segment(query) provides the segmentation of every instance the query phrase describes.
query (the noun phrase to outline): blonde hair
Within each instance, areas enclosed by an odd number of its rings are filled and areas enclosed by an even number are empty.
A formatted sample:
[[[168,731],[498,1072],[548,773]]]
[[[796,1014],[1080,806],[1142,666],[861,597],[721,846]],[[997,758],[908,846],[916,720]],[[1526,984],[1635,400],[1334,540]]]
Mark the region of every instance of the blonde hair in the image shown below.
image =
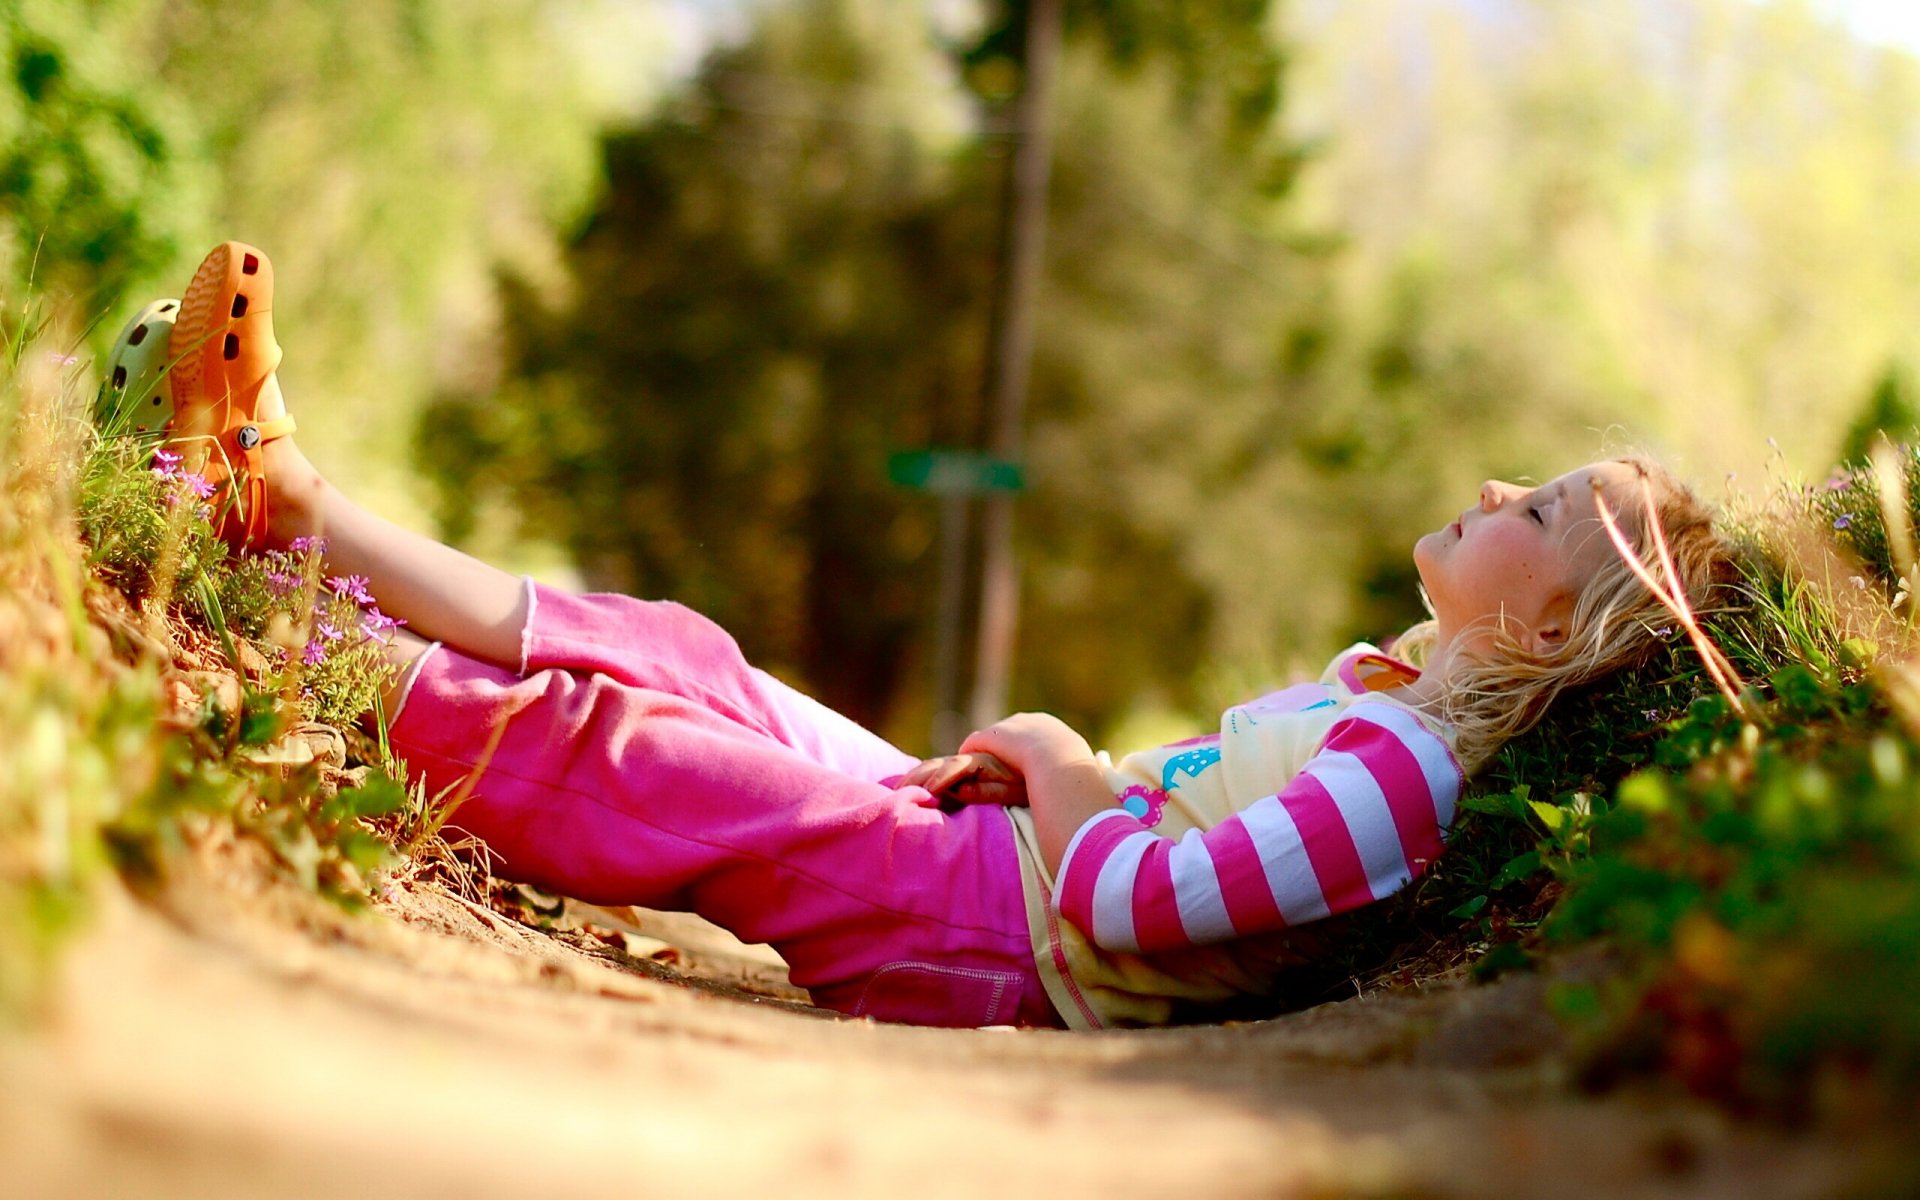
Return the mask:
[[[1496,629],[1486,649],[1456,658],[1449,666],[1438,714],[1455,728],[1457,756],[1469,774],[1481,769],[1505,742],[1535,726],[1562,691],[1595,681],[1646,659],[1664,638],[1681,635],[1673,618],[1618,553],[1610,553],[1577,595],[1561,641],[1530,650],[1504,628]],[[1662,465],[1642,456],[1619,458],[1650,483],[1654,501],[1651,513],[1639,501],[1613,498],[1617,517],[1643,562],[1652,563],[1649,520],[1657,520],[1669,545],[1679,585],[1696,611],[1712,608],[1715,592],[1733,578],[1734,564],[1730,546],[1716,528],[1713,511]],[[1435,622],[1427,621],[1408,630],[1395,645],[1396,651],[1420,661],[1435,642]]]

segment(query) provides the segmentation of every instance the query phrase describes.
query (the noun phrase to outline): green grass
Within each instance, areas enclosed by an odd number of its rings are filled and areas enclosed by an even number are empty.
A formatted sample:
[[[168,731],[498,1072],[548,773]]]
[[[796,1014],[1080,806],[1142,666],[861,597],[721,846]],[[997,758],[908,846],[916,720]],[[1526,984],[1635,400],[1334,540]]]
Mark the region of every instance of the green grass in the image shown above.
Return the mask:
[[[389,759],[383,736],[351,738],[366,767],[347,774],[319,761],[289,765],[280,741],[297,722],[319,720],[350,728],[356,714],[372,709],[390,672],[378,647],[390,626],[354,580],[325,587],[315,553],[234,557],[213,534],[209,501],[174,465],[153,465],[153,443],[126,435],[117,413],[102,410],[86,368],[29,310],[0,324],[6,340],[0,367],[0,1017],[30,1010],[58,946],[84,918],[93,890],[112,871],[138,886],[156,883],[192,840],[215,827],[259,844],[284,876],[350,906],[364,901],[373,875],[430,846],[439,820],[424,796],[403,788],[404,768]],[[187,654],[209,669],[196,675],[178,669]]]

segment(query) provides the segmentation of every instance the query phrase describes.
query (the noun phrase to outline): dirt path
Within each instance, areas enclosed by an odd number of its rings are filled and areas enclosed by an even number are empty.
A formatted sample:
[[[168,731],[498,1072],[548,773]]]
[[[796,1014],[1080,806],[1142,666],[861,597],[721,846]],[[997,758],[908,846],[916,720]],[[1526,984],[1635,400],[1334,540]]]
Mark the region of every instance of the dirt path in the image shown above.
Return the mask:
[[[0,1046],[0,1148],[8,1196],[406,1196],[875,1195],[1782,1197],[1838,1194],[1860,1166],[1862,1147],[1733,1124],[1701,1106],[1643,1094],[1586,1099],[1563,1087],[1555,1056],[1563,1050],[1537,980],[1339,1003],[1275,1021],[1229,1027],[1095,1035],[920,1030],[849,1021],[644,964],[609,965],[598,941],[535,932],[431,889],[399,891],[378,914],[349,920],[304,897],[199,883],[150,905],[116,893],[67,963],[45,1032]],[[714,978],[776,994],[782,987],[765,961],[679,925],[629,944]]]

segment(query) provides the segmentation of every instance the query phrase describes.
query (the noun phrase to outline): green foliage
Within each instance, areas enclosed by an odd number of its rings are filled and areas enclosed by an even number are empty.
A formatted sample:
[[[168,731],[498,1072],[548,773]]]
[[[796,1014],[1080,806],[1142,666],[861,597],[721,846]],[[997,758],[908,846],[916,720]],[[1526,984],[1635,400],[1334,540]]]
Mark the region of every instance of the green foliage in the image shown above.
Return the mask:
[[[432,834],[427,805],[396,782],[396,763],[370,768],[345,788],[311,755],[288,755],[287,729],[302,716],[349,721],[368,708],[391,673],[377,647],[390,628],[356,580],[336,581],[315,617],[317,558],[282,554],[230,559],[210,528],[217,499],[197,480],[138,441],[91,427],[70,356],[46,349],[53,341],[33,318],[8,342],[0,373],[0,1014],[29,1005],[60,941],[84,916],[99,872],[112,867],[134,882],[153,880],[180,847],[210,824],[228,828],[267,851],[294,879],[345,904],[364,901],[367,871],[393,865],[390,842],[415,846]],[[221,643],[238,676],[198,693],[163,660],[163,642]],[[316,665],[276,644],[273,636],[309,627],[342,629]]]
[[[1920,1086],[1920,1023],[1913,1019],[1914,943],[1920,924],[1920,804],[1915,803],[1913,728],[1893,716],[1874,685],[1827,681],[1792,663],[1775,675],[1762,726],[1738,722],[1724,705],[1702,704],[1671,729],[1656,767],[1629,778],[1617,792],[1616,805],[1594,828],[1595,852],[1562,869],[1569,891],[1549,927],[1561,939],[1607,937],[1632,953],[1636,974],[1609,1006],[1598,1068],[1656,1068],[1714,1097],[1802,1113],[1815,1100],[1814,1080],[1826,1070],[1858,1071],[1885,1103]]]
[[[1742,525],[1750,545],[1740,605],[1716,616],[1712,631],[1750,681],[1744,717],[1693,678],[1697,699],[1646,714],[1662,717],[1651,745],[1620,762],[1633,770],[1572,820],[1550,821],[1541,857],[1565,892],[1546,928],[1558,941],[1605,939],[1623,953],[1623,978],[1581,1001],[1596,1080],[1651,1069],[1715,1099],[1795,1116],[1837,1107],[1855,1118],[1883,1119],[1920,1089],[1920,1025],[1912,1017],[1913,941],[1920,924],[1920,728],[1906,599],[1888,564],[1881,500],[1868,472],[1843,470],[1819,488],[1787,491],[1770,515],[1749,516]],[[1821,531],[1852,555],[1839,570],[1818,550]]]
[[[186,594],[188,585],[226,561],[226,548],[200,510],[204,502],[189,485],[146,468],[154,446],[123,438],[104,443],[100,452],[89,457],[78,514],[92,567],[136,600],[157,594],[163,605],[176,594]]]
[[[500,395],[448,400],[423,425],[420,449],[441,475],[447,532],[464,537],[476,494],[508,498],[529,529],[561,538],[595,583],[688,601],[737,634],[751,657],[794,675],[850,716],[893,729],[919,693],[934,612],[935,504],[889,486],[884,464],[898,448],[980,445],[1005,133],[974,114],[924,16],[872,0],[763,6],[747,41],[715,52],[683,94],[647,121],[606,138],[607,195],[568,255],[576,288],[564,306],[510,284],[515,382]],[[1070,20],[1057,117],[1046,290],[1032,398],[1032,490],[1021,498],[1026,578],[1021,691],[1091,727],[1112,719],[1132,701],[1116,678],[1192,700],[1196,662],[1257,645],[1262,660],[1302,639],[1281,613],[1306,607],[1278,551],[1247,573],[1244,536],[1265,537],[1277,492],[1293,486],[1247,452],[1285,424],[1272,366],[1292,261],[1273,177],[1280,152],[1270,93],[1259,102],[1199,66],[1215,44],[1272,67],[1277,55],[1258,29],[1218,16],[1159,17],[1114,6]],[[1018,18],[1009,9],[984,35],[987,46]],[[1193,395],[1209,396],[1206,421],[1193,420]]]
[[[560,311],[545,310],[526,288],[510,289],[520,381],[499,397],[440,405],[421,429],[420,451],[442,475],[448,531],[462,536],[474,493],[491,485],[508,493],[526,526],[563,541],[597,584],[679,599],[713,616],[738,636],[758,662],[806,673],[828,701],[859,717],[875,717],[901,685],[902,652],[929,592],[919,559],[932,535],[932,511],[887,483],[884,464],[891,448],[970,438],[979,340],[968,306],[979,291],[978,223],[953,223],[940,208],[966,163],[953,161],[959,130],[952,101],[915,84],[939,65],[924,32],[886,5],[842,3],[772,10],[753,41],[715,55],[682,102],[604,144],[609,194],[571,248],[575,301]],[[806,92],[780,86],[802,63],[817,80]]]
[[[1816,521],[1839,548],[1850,556],[1864,573],[1852,586],[1865,587],[1870,580],[1879,585],[1898,587],[1898,575],[1882,511],[1881,489],[1873,470],[1860,459],[1838,467],[1822,486],[1810,493],[1810,507]],[[1909,499],[1920,494],[1920,446],[1909,444],[1895,447],[1902,484]]]
[[[176,258],[200,172],[181,151],[190,127],[177,106],[127,66],[135,46],[129,28],[145,21],[157,6],[146,0],[10,0],[0,24],[0,239],[0,281],[10,293],[34,275],[42,287],[80,288],[87,312],[113,298],[105,282],[144,275]]]
[[[1920,398],[1916,398],[1913,379],[1903,363],[1896,361],[1889,365],[1872,390],[1866,402],[1846,432],[1837,459],[1845,463],[1865,462],[1877,436],[1883,435],[1896,442],[1912,442],[1920,428]]]
[[[303,411],[303,433],[344,482],[379,481],[398,498],[411,418],[448,377],[469,381],[489,372],[496,325],[488,292],[493,268],[504,261],[535,277],[551,277],[559,230],[574,219],[593,191],[596,124],[611,105],[643,95],[649,46],[636,35],[648,24],[591,0],[367,0],[347,18],[325,0],[8,0],[0,26],[0,290],[71,296],[77,325],[163,290],[176,295],[207,244],[233,236],[263,245],[282,268],[275,313],[290,354],[285,377],[294,391],[328,399]],[[623,32],[611,47],[629,50],[619,97],[590,61],[608,50],[608,30]],[[97,350],[112,332],[105,324],[92,335]]]

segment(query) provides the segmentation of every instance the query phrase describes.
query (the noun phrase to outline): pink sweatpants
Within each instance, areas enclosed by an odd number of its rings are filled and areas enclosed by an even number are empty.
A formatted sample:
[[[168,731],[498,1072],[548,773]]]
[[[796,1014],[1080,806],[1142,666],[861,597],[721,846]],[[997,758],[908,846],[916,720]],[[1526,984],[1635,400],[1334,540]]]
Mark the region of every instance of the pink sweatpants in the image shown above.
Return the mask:
[[[519,674],[441,647],[426,656],[390,734],[397,753],[426,778],[430,794],[475,774],[476,784],[449,824],[486,842],[500,874],[590,902],[693,911],[750,941],[772,943],[819,1006],[923,1026],[1060,1025],[1034,967],[1011,823],[1002,809],[984,805],[943,814],[922,788],[885,786],[915,761],[876,736],[749,666],[725,631],[680,605],[533,587]]]

